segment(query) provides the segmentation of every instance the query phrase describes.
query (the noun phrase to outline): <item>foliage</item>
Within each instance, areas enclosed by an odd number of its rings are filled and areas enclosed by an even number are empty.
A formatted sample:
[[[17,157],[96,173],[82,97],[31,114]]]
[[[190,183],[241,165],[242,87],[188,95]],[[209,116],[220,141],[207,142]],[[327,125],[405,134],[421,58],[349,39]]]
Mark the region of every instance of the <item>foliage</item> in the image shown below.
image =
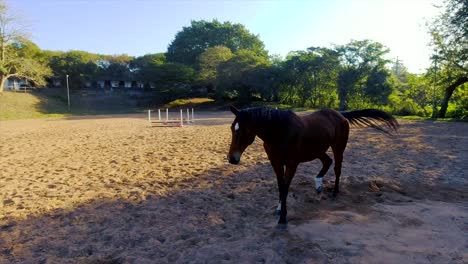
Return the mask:
[[[27,39],[25,32],[21,32],[20,27],[16,24],[17,20],[16,18],[8,14],[8,9],[4,2],[0,0],[0,93],[3,93],[5,80],[11,77],[23,78],[32,82],[35,86],[40,87],[45,85],[45,78],[51,74],[50,69],[43,63],[41,51],[36,45]]]
[[[217,76],[218,68],[220,64],[229,60],[234,56],[230,49],[224,46],[216,46],[214,47],[207,48],[207,50],[200,54],[199,59],[198,57],[199,63],[199,68],[200,70],[199,75],[199,79],[205,86],[209,87],[209,92],[216,91],[216,80]]]
[[[440,84],[445,87],[444,99],[442,101],[439,116],[444,117],[446,113],[449,102],[455,90],[468,81],[468,2],[465,0],[446,0],[443,12],[429,25],[429,29],[432,39],[431,43],[434,49],[433,60],[438,63],[441,70]]]
[[[269,57],[262,41],[246,29],[243,25],[216,21],[192,21],[190,26],[184,27],[170,44],[166,53],[147,54],[136,58],[126,55],[104,55],[74,50],[65,52],[44,51],[20,35],[11,37],[3,46],[4,58],[15,58],[22,63],[13,67],[5,62],[1,64],[0,73],[6,73],[9,68],[41,85],[52,69],[54,78],[64,78],[69,75],[72,90],[82,88],[87,84],[102,80],[124,81],[133,80],[151,84],[160,102],[172,101],[172,105],[189,104],[193,101],[182,101],[188,97],[215,97],[219,100],[235,100],[242,104],[284,104],[290,107],[313,108],[378,108],[402,115],[416,115],[427,116],[435,112],[430,108],[434,102],[441,105],[440,111],[447,111],[448,116],[467,116],[467,74],[466,27],[459,26],[466,22],[466,3],[458,0],[448,0],[445,5],[446,11],[431,24],[432,43],[435,49],[434,59],[439,64],[428,69],[425,75],[412,75],[398,59],[391,67],[387,68],[388,61],[383,57],[390,51],[383,45],[369,40],[354,40],[344,45],[335,45],[331,47],[314,47],[289,53],[286,58],[276,55]],[[0,23],[6,12],[0,4]],[[33,71],[43,77],[35,78]]]
[[[94,54],[84,51],[80,51],[72,50],[74,51],[62,52],[48,52],[47,54],[48,56],[49,66],[54,73],[54,77],[64,80],[67,74],[69,76],[70,88],[79,88],[83,87],[83,82],[97,79],[99,69],[98,62],[101,58],[101,55]]]
[[[98,75],[102,78],[122,80],[132,80],[132,74],[130,70],[130,65],[133,57],[123,54],[121,55],[101,56],[97,61],[91,62],[90,60],[90,64],[98,64]]]
[[[289,54],[287,59],[284,63],[283,72],[283,78],[281,87],[282,93],[285,98],[284,102],[296,104],[300,106],[321,107],[333,107],[336,99],[336,91],[335,93],[337,71],[339,66],[338,55],[334,50],[323,48],[312,47],[305,51],[298,51]]]
[[[210,47],[220,46],[224,46],[230,49],[233,54],[245,49],[249,50],[262,57],[267,57],[267,52],[264,48],[264,45],[258,36],[252,34],[242,24],[233,24],[229,22],[220,23],[217,19],[210,22],[203,20],[199,21],[192,21],[190,27],[184,27],[181,31],[176,34],[175,38],[170,44],[167,51],[167,60],[170,62],[180,63],[193,66],[197,64],[198,57]]]
[[[265,73],[265,68],[270,65],[268,59],[250,50],[239,50],[235,55],[235,56],[219,65],[218,70],[217,83],[220,88],[217,92],[220,97],[238,97],[243,103],[247,103],[251,101],[252,95],[259,92],[264,84],[263,82],[259,82],[258,78],[262,78],[262,74]]]
[[[149,82],[155,82],[159,81],[161,72],[161,68],[166,62],[166,57],[164,53],[157,53],[155,54],[148,54],[138,57],[134,58],[129,64],[130,70],[133,74],[135,79],[142,81]]]
[[[382,57],[390,51],[380,43],[367,40],[358,41],[354,40],[345,45],[337,45],[335,48],[340,57],[342,67],[338,76],[337,85],[338,83],[339,109],[344,110],[348,108],[348,99],[351,95],[355,100],[359,99],[362,92],[362,85],[366,83],[366,79],[373,73],[382,72],[385,65],[389,62]]]

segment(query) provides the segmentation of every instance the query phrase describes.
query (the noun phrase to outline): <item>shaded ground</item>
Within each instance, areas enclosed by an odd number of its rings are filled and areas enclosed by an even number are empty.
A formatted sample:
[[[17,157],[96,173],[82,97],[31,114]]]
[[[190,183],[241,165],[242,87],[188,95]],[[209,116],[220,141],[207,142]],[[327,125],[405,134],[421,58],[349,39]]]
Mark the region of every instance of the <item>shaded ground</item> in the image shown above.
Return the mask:
[[[369,130],[353,130],[343,163],[342,192],[335,201],[326,195],[318,202],[314,193],[313,177],[319,169],[319,161],[309,162],[300,166],[293,182],[289,198],[289,226],[287,230],[276,229],[277,217],[273,215],[277,199],[276,179],[263,151],[260,139],[247,149],[239,166],[227,165],[225,157],[231,137],[228,127],[232,117],[229,113],[196,113],[197,125],[180,128],[147,128],[144,115],[128,115],[117,118],[101,117],[83,117],[66,120],[31,120],[2,122],[0,126],[0,163],[4,166],[0,179],[0,263],[256,263],[466,263],[468,259],[468,177],[468,123],[450,123],[403,121],[399,136],[392,139]],[[331,169],[325,178],[327,191],[331,191],[334,175]]]

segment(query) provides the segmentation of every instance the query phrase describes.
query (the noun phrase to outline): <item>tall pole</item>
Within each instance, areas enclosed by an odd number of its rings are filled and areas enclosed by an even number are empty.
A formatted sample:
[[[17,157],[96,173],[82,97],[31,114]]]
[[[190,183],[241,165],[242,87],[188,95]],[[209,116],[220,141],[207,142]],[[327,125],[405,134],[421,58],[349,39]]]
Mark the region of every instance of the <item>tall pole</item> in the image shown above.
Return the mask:
[[[68,79],[69,75],[67,73],[66,78],[67,93],[68,103],[68,111],[70,111],[70,100],[69,87],[69,83]]]
[[[399,73],[399,60],[397,55],[396,59],[395,68],[395,74],[397,77],[398,79]]]
[[[432,118],[437,118],[437,114],[436,97],[436,92],[437,74],[437,57],[435,57],[434,64],[435,64],[434,71],[434,77],[433,94],[433,109]]]

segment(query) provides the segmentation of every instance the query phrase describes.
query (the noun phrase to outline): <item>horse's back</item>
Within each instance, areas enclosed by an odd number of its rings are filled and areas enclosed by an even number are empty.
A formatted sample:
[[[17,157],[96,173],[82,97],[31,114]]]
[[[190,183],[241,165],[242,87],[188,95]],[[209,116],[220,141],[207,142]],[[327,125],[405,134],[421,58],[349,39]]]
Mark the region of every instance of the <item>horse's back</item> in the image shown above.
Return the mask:
[[[335,110],[331,109],[322,109],[307,115],[302,116],[302,120],[305,125],[309,129],[325,129],[331,132],[342,126],[347,123],[347,119],[339,112]]]
[[[301,117],[304,127],[301,143],[303,148],[309,149],[314,149],[318,152],[322,152],[327,150],[331,146],[344,143],[342,142],[347,140],[349,129],[349,125],[347,119],[338,111],[331,109],[323,109]]]

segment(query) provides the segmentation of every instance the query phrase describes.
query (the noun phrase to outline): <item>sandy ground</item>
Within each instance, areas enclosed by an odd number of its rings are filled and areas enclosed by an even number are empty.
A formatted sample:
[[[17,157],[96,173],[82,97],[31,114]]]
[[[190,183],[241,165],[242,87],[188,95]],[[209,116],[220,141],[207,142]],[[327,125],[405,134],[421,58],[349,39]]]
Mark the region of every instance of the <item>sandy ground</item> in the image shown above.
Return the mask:
[[[226,163],[232,117],[230,113],[197,113],[197,124],[180,128],[147,128],[144,115],[71,118],[67,120],[27,120],[0,122],[0,263],[468,263],[468,123],[459,123],[403,121],[399,136],[390,138],[368,129],[352,131],[344,162],[340,196],[335,201],[326,194],[320,202],[316,199],[313,180],[320,167],[319,161],[314,161],[300,165],[289,194],[289,227],[285,230],[276,228],[277,217],[273,215],[278,196],[275,177],[259,140],[248,148],[238,166]],[[326,192],[331,193],[334,175],[332,168],[325,177]]]

